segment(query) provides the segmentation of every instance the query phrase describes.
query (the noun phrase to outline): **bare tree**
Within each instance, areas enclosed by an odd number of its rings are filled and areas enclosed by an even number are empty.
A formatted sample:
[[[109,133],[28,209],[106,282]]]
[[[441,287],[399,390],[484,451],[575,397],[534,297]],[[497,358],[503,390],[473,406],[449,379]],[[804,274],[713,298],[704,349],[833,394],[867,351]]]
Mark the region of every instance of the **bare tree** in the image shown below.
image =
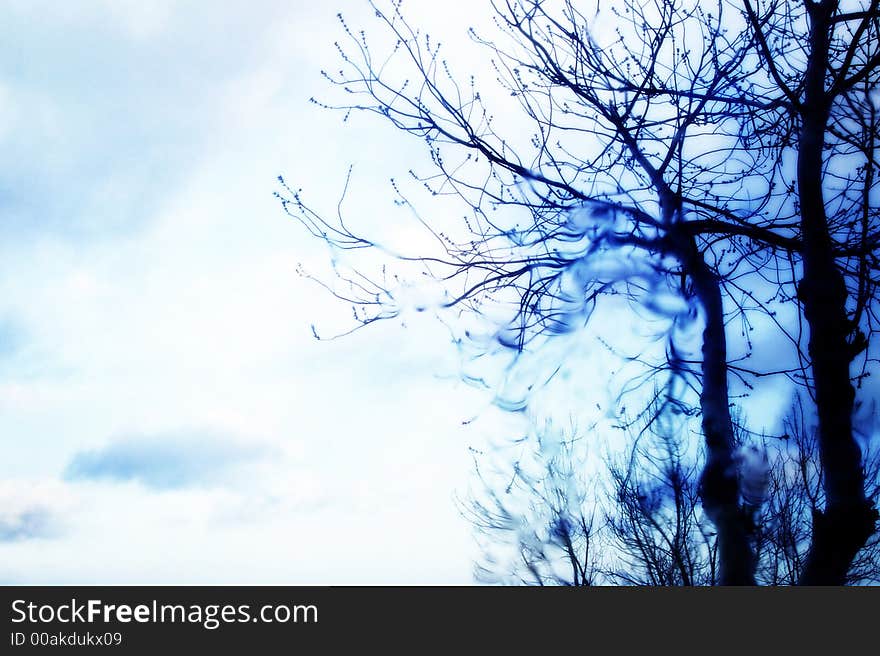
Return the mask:
[[[589,450],[575,448],[587,440],[575,433],[562,438],[541,431],[530,437],[535,461],[524,467],[521,453],[498,478],[478,477],[481,485],[464,510],[483,539],[486,556],[477,569],[482,581],[564,585],[607,584],[662,586],[710,586],[720,584],[717,535],[702,507],[698,492],[699,469],[693,449],[680,437],[688,422],[685,418],[666,415],[640,431],[630,426],[624,449],[605,459],[606,470],[587,478]],[[798,399],[785,419],[785,435],[761,440],[758,446],[769,449],[773,464],[768,489],[754,509],[754,528],[750,533],[757,561],[756,582],[764,586],[798,585],[806,564],[812,536],[812,515],[825,506],[814,417]],[[846,576],[846,584],[860,585],[880,583],[880,540],[875,534],[857,554]],[[865,475],[868,493],[875,498],[880,490],[880,451],[874,447],[866,450]],[[747,438],[738,433],[738,443]]]
[[[801,256],[802,274],[796,292],[810,330],[808,349],[811,376],[810,385],[818,411],[818,442],[824,490],[824,508],[813,513],[812,546],[801,579],[806,584],[842,584],[854,556],[874,532],[878,514],[865,489],[861,451],[853,434],[852,417],[855,398],[850,366],[861,353],[869,362],[870,338],[875,329],[874,278],[878,232],[875,139],[878,130],[876,92],[880,54],[878,2],[805,1],[801,3],[760,2],[742,1],[757,51],[766,71],[766,80],[760,89],[753,87],[748,97],[755,98],[755,91],[773,107],[766,114],[758,112],[756,120],[777,130],[767,142],[781,152],[790,151],[796,160],[794,171],[782,169],[778,181],[791,192],[774,210],[776,217],[789,216],[796,220],[802,242]]]
[[[490,583],[520,583],[528,585],[557,585],[590,586],[602,580],[598,554],[602,548],[598,541],[600,529],[595,519],[598,510],[588,490],[595,484],[584,473],[580,439],[558,435],[548,426],[529,441],[533,448],[529,453],[519,455],[513,462],[503,461],[500,468],[488,471],[475,460],[479,489],[461,504],[462,511],[475,527],[483,552],[483,559],[476,566],[476,579]]]
[[[624,457],[608,462],[608,471],[611,485],[605,512],[609,549],[613,555],[608,570],[610,581],[633,585],[670,586],[706,586],[719,584],[718,542],[711,523],[703,511],[698,491],[698,468],[675,428],[682,429],[682,421],[671,423],[666,416],[663,421],[655,422],[649,427],[651,439],[646,440],[643,433],[630,440]]]
[[[480,463],[488,460],[483,453],[476,461],[479,486],[463,509],[482,541],[484,556],[477,569],[479,579],[489,582],[568,585],[611,584],[661,586],[705,586],[719,583],[717,535],[703,511],[698,492],[699,470],[693,453],[679,436],[686,422],[679,416],[666,413],[640,430],[628,427],[625,447],[598,460],[599,468],[588,478],[591,447],[597,441],[573,429],[562,435],[545,428],[510,444],[516,457],[495,465],[496,476],[485,476]]]
[[[502,133],[474,80],[459,84],[431,39],[406,22],[398,3],[375,15],[397,42],[390,52],[377,57],[364,36],[343,25],[342,70],[327,78],[356,99],[335,107],[372,112],[425,141],[434,168],[429,175],[410,175],[434,195],[452,195],[464,201],[468,213],[458,225],[417,217],[438,248],[429,253],[390,253],[397,261],[418,264],[426,276],[445,285],[442,306],[480,313],[492,302],[510,303],[511,312],[497,337],[507,347],[520,352],[531,342],[583,326],[603,296],[622,295],[636,304],[648,305],[658,293],[676,294],[690,302],[689,310],[671,315],[666,358],[654,366],[697,392],[706,456],[700,487],[702,506],[718,532],[720,582],[754,584],[756,560],[733,466],[734,430],[730,407],[727,327],[733,316],[759,312],[774,316],[772,305],[801,301],[811,340],[801,362],[778,369],[815,391],[826,506],[815,513],[814,543],[804,582],[841,583],[853,556],[873,532],[876,514],[865,490],[858,447],[852,435],[849,363],[868,346],[873,328],[873,283],[876,209],[874,167],[875,106],[864,90],[872,90],[878,61],[869,37],[876,32],[877,4],[841,14],[836,3],[807,1],[802,10],[787,4],[715,3],[628,0],[615,14],[617,31],[599,35],[591,28],[596,19],[570,2],[508,1],[495,6],[501,42],[471,34],[486,47],[501,84],[528,125],[528,132]],[[378,275],[340,269],[330,291],[355,306],[356,327],[398,315],[397,284],[383,269]],[[335,249],[383,248],[342,219],[327,220],[286,185],[280,196],[287,211]],[[701,358],[686,358],[676,340],[677,328],[697,314],[703,324]],[[853,157],[865,158],[859,173],[841,177],[830,156]],[[826,135],[833,133],[837,150],[822,156]],[[669,387],[662,403],[685,404]],[[738,377],[771,374],[737,366]],[[398,202],[415,209],[395,182]],[[830,521],[845,528],[838,533],[826,529]],[[828,221],[827,206],[835,207],[834,221]],[[758,299],[766,289],[774,303]],[[844,30],[849,46],[834,30]],[[798,156],[793,174],[790,153]]]
[[[801,581],[807,565],[815,517],[826,506],[823,472],[819,455],[817,431],[810,413],[805,410],[802,400],[798,398],[785,421],[786,432],[781,440],[776,440],[775,459],[767,504],[762,508],[756,537],[759,560],[758,581],[767,585],[792,585]],[[880,535],[874,533],[857,553],[846,573],[845,583],[852,585],[877,584],[880,580]],[[867,497],[876,499],[880,493],[880,452],[874,443],[868,443],[865,448],[863,468]]]

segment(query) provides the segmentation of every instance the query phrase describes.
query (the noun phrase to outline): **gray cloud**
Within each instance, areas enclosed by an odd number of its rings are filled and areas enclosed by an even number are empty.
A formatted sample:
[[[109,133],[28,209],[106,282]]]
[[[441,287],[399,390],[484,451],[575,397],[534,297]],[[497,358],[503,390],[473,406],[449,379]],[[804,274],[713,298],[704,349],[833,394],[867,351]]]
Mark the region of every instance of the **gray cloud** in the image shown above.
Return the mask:
[[[233,441],[226,435],[203,432],[190,433],[169,433],[154,435],[135,435],[116,438],[102,448],[78,452],[71,459],[64,472],[64,478],[69,481],[86,480],[135,481],[154,489],[169,489],[202,485],[216,481],[235,467],[270,455],[271,450],[262,445],[251,445]]]
[[[57,532],[56,523],[52,513],[46,508],[39,506],[35,506],[12,513],[0,516],[0,542],[10,542],[32,538],[49,537]]]

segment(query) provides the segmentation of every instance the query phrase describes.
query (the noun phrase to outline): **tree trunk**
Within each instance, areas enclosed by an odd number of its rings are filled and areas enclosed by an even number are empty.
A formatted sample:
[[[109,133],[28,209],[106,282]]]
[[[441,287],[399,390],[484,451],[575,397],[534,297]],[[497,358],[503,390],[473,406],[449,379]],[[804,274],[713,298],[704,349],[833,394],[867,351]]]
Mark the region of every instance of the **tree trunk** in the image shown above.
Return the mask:
[[[818,417],[818,440],[826,503],[824,511],[814,513],[812,545],[799,583],[807,585],[842,585],[854,557],[873,532],[877,515],[871,503],[865,498],[861,453],[852,433],[852,416],[855,394],[851,381],[849,367],[853,354],[847,339],[852,330],[847,314],[847,291],[843,276],[835,262],[822,190],[824,136],[830,109],[830,101],[824,87],[829,45],[829,19],[835,3],[826,3],[811,8],[810,56],[807,69],[797,165],[797,178],[803,240],[803,277],[798,286],[798,295],[810,333],[808,348],[811,361]]]
[[[705,319],[702,348],[702,387],[700,397],[703,433],[707,451],[707,458],[700,482],[700,492],[704,510],[716,528],[718,537],[720,585],[755,585],[755,559],[750,541],[749,525],[739,503],[739,489],[733,454],[735,445],[729,403],[727,352],[722,296],[717,276],[706,263],[692,237],[688,237],[684,261],[693,284],[695,293],[704,311]]]

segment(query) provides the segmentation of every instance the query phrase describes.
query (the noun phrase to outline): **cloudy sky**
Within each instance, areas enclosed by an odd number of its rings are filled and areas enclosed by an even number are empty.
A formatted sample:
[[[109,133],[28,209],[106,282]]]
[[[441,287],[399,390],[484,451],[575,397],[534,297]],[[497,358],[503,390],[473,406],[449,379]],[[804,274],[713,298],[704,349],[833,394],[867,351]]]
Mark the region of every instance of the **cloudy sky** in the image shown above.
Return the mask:
[[[487,399],[457,381],[450,342],[435,322],[386,325],[332,342],[315,342],[309,324],[340,309],[314,285],[296,275],[296,266],[326,267],[327,253],[282,212],[272,194],[280,173],[318,201],[338,198],[349,163],[354,165],[358,202],[381,213],[392,207],[387,178],[406,170],[410,145],[373,120],[349,122],[308,102],[328,90],[318,71],[335,63],[336,12],[369,25],[370,13],[360,0],[326,3],[256,0],[209,3],[126,0],[8,0],[0,11],[0,208],[0,581],[11,583],[466,583],[472,580],[473,539],[454,502],[469,484],[469,448],[484,437],[461,423],[487,411]],[[419,6],[412,10],[436,32],[464,33],[445,3],[444,15]]]

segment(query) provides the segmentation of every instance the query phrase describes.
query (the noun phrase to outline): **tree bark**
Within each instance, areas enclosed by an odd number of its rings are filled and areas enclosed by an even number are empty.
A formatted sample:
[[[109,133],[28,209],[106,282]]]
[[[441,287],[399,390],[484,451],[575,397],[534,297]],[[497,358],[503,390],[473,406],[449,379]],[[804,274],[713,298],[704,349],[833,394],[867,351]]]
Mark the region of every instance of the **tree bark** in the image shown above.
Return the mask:
[[[853,436],[852,417],[855,395],[848,368],[854,356],[848,339],[853,327],[847,316],[847,292],[843,275],[836,265],[823,196],[823,156],[824,136],[830,112],[830,100],[825,88],[825,67],[829,52],[830,18],[836,8],[836,1],[813,4],[810,10],[811,23],[810,46],[797,161],[797,179],[803,241],[803,277],[798,286],[798,295],[810,333],[808,348],[811,361],[818,418],[818,440],[826,503],[824,510],[814,513],[812,545],[799,583],[806,585],[842,585],[855,555],[874,531],[877,514],[870,501],[866,500],[860,449]]]
[[[756,562],[751,544],[749,523],[740,505],[738,481],[733,455],[735,444],[729,400],[727,350],[722,296],[717,274],[707,265],[692,236],[686,236],[681,241],[682,258],[705,316],[702,345],[702,387],[700,395],[702,426],[707,454],[706,463],[700,479],[700,493],[704,510],[717,529],[719,553],[719,581],[721,585],[755,585]]]

